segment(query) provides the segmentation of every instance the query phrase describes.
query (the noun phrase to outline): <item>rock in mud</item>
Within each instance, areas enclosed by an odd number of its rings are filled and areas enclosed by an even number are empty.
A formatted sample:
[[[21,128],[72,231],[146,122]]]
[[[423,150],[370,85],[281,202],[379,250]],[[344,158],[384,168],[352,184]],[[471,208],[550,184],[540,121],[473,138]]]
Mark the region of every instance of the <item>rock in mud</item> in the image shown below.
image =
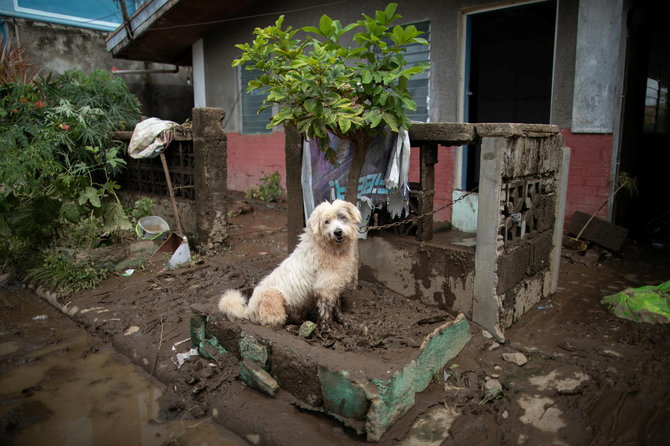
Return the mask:
[[[526,364],[528,361],[527,357],[522,353],[518,352],[513,352],[515,353],[503,353],[502,355],[502,359],[506,361],[514,364],[520,367]]]
[[[483,386],[485,394],[487,397],[491,396],[495,396],[501,394],[503,389],[501,382],[497,379],[493,378],[490,378],[485,381]]]

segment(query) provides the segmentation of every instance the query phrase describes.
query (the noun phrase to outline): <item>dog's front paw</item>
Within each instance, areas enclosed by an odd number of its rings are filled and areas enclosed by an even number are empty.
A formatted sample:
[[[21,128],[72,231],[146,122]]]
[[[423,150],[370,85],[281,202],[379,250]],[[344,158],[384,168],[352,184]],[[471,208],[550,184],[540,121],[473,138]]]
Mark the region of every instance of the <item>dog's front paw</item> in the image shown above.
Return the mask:
[[[333,315],[332,313],[333,321],[338,324],[341,325],[343,324],[342,316],[342,312],[339,306],[340,305],[336,305],[333,310]]]

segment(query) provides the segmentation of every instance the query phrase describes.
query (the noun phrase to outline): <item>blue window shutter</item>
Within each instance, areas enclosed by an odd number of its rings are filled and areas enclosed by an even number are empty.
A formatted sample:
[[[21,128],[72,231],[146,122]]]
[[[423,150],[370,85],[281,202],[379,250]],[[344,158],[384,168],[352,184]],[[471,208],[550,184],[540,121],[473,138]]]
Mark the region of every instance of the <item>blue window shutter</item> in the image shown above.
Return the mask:
[[[273,130],[265,128],[272,116],[272,109],[268,108],[258,113],[259,108],[268,94],[259,89],[251,92],[247,92],[247,86],[249,81],[258,77],[260,73],[257,71],[252,71],[241,68],[240,72],[241,82],[242,110],[242,133],[247,134],[269,134]]]
[[[429,90],[430,68],[422,73],[411,78],[408,84],[408,88],[413,100],[417,103],[417,108],[415,111],[408,113],[408,118],[413,121],[427,122],[429,118]],[[428,45],[415,44],[406,46],[407,50],[405,56],[409,67],[420,62],[430,62],[430,43]],[[426,21],[412,24],[424,34],[420,36],[430,42],[430,21]]]

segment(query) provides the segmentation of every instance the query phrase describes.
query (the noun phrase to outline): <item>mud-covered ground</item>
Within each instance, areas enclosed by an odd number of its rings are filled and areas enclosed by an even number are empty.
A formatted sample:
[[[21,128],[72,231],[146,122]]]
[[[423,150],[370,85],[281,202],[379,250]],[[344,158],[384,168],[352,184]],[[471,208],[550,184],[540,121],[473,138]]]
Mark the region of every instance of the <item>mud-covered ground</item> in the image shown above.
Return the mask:
[[[501,345],[472,323],[473,338],[454,361],[417,400],[416,406],[383,437],[381,444],[570,445],[667,444],[670,433],[670,327],[624,321],[609,314],[599,302],[601,297],[632,286],[654,285],[670,279],[670,255],[631,242],[616,256],[593,247],[584,256],[566,251],[562,260],[558,293],[537,305],[506,333],[507,341]],[[285,212],[280,208],[255,204],[254,211],[231,218],[230,249],[169,272],[156,267],[139,270],[129,277],[111,277],[98,288],[61,300],[73,318],[168,386],[161,411],[164,417],[204,417],[211,414],[213,397],[257,405],[258,424],[277,419],[272,443],[281,444],[281,435],[314,423],[324,444],[358,444],[364,440],[327,417],[303,412],[287,404],[287,416],[279,419],[268,401],[250,395],[237,378],[237,363],[215,363],[195,356],[180,364],[180,356],[190,349],[190,304],[210,303],[213,309],[218,296],[226,288],[249,289],[286,256]],[[362,282],[347,300],[342,324],[330,330],[317,330],[307,342],[330,348],[392,357],[395,352],[416,348],[436,325],[452,316],[439,309],[410,301],[375,283]],[[502,353],[522,353],[528,361],[523,367],[502,359]],[[250,434],[247,426],[237,433],[251,442],[268,443],[267,438]],[[225,424],[225,413],[214,417]],[[305,437],[305,444],[314,444],[314,439]]]

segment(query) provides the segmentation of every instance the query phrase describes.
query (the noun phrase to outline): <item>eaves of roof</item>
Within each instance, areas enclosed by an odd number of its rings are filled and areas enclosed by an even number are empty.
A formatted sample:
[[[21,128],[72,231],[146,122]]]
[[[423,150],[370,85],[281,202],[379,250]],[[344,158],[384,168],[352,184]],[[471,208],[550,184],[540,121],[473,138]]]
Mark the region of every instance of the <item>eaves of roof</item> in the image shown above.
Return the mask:
[[[206,35],[209,31],[218,26],[224,21],[238,16],[257,0],[148,0],[130,17],[128,22],[121,25],[106,38],[106,49],[116,58],[163,63],[184,66],[191,65],[191,45]]]

